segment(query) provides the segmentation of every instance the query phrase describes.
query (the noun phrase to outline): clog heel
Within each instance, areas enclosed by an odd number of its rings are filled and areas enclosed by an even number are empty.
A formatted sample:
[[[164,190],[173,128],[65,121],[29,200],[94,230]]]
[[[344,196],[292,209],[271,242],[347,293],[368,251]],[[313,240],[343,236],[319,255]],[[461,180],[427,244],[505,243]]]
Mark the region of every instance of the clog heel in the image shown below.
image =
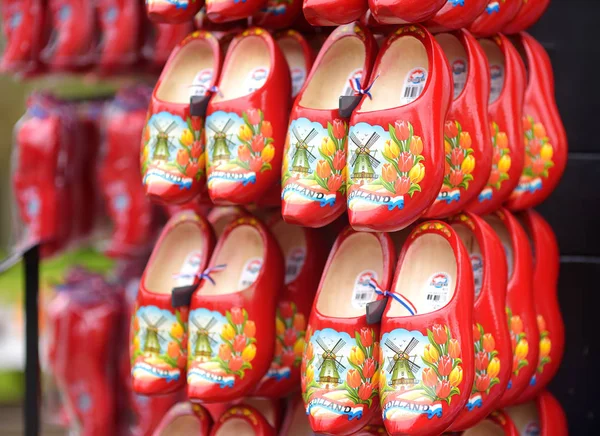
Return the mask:
[[[274,436],[277,434],[275,430],[261,413],[251,406],[245,405],[234,406],[226,411],[213,426],[210,436],[229,436],[234,434],[238,436]]]
[[[488,0],[470,0],[468,1],[447,1],[435,15],[435,16],[425,23],[428,28],[433,32],[440,31],[456,30],[468,27],[484,10],[488,3]]]
[[[495,34],[503,31],[504,27],[516,17],[522,5],[525,1],[523,0],[489,0],[487,5],[482,13],[466,28],[477,37],[490,37]]]
[[[502,410],[498,410],[493,412],[486,418],[461,433],[462,436],[519,436],[520,434],[514,423],[508,414]]]
[[[507,414],[511,417],[521,435],[536,434],[542,436],[565,436],[569,434],[566,416],[561,404],[556,400],[550,392],[546,391],[542,391],[534,401],[517,406],[511,407],[506,409]]]
[[[351,23],[359,19],[368,9],[367,0],[304,0],[303,5],[303,14],[307,21],[313,26],[337,26]]]
[[[542,16],[547,9],[550,3],[550,0],[535,0],[533,1],[524,1],[515,18],[508,23],[501,31],[503,34],[515,34],[526,30],[537,22]]]
[[[261,8],[267,4],[267,0],[208,0],[206,6],[206,14],[209,20],[214,23],[225,23],[233,21],[245,19],[257,13]]]
[[[413,0],[369,0],[369,9],[377,21],[382,24],[397,24],[416,23],[426,21],[434,16],[443,6],[447,0],[421,0],[417,1]]]
[[[188,402],[183,402],[174,405],[164,416],[160,423],[152,434],[155,436],[176,436],[184,434],[192,434],[200,436],[209,436],[212,424],[212,420],[209,414],[201,405]]]
[[[146,0],[146,11],[148,16],[152,21],[161,23],[178,24],[191,21],[201,8],[204,2],[200,0],[175,1],[167,0]]]

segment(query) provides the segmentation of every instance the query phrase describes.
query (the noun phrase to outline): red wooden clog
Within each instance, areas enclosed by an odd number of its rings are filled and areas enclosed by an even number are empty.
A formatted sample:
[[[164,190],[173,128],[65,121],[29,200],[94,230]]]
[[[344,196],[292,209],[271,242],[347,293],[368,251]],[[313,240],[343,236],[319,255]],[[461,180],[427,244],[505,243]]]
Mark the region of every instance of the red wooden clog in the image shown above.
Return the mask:
[[[174,404],[184,399],[185,390],[182,388],[181,390],[167,395],[151,396],[139,395],[129,391],[129,411],[133,416],[133,420],[128,416],[127,428],[128,434],[137,435],[151,435],[158,426],[164,416]]]
[[[146,26],[148,30],[142,51],[142,55],[147,64],[147,69],[153,73],[159,73],[162,69],[167,61],[173,50],[187,35],[193,31],[193,26],[191,22],[178,24],[153,23],[149,26]]]
[[[209,414],[201,405],[188,402],[183,402],[174,405],[164,416],[157,428],[152,434],[155,436],[178,436],[184,434],[190,434],[201,436],[209,436],[212,424],[212,420]]]
[[[279,291],[276,318],[276,337],[274,358],[268,371],[252,394],[259,397],[277,398],[286,396],[300,384],[300,366],[305,344],[306,323],[309,317],[325,261],[324,253],[319,236],[315,230],[288,225],[278,216],[268,221],[268,225],[281,247],[285,261],[285,276],[283,288]]]
[[[469,25],[484,11],[489,0],[448,0],[442,7],[433,18],[427,21],[426,25],[431,31],[440,30],[454,30],[463,28]]]
[[[425,217],[438,218],[452,215],[460,211],[478,195],[489,179],[493,152],[488,120],[488,103],[490,91],[490,79],[485,52],[468,31],[461,30],[456,32],[436,35],[436,39],[443,49],[451,65],[454,82],[454,98],[447,115],[444,131],[445,159],[445,171],[443,184],[441,190],[433,204],[425,213]]]
[[[189,201],[198,195],[203,188],[205,173],[204,121],[202,117],[191,113],[191,97],[204,97],[218,79],[221,62],[221,55],[219,43],[212,34],[202,31],[195,31],[183,40],[173,51],[154,89],[148,113],[148,120],[142,138],[142,173],[147,195],[160,202],[181,204]]]
[[[416,23],[426,21],[434,16],[443,6],[447,0],[369,0],[369,9],[377,21],[382,24],[397,24]]]
[[[183,212],[171,218],[165,227],[154,249],[141,280],[131,327],[131,353],[133,384],[133,390],[138,393],[147,395],[162,394],[173,392],[185,385],[188,333],[187,335],[188,306],[173,307],[172,294],[174,288],[188,287],[197,284],[199,280],[196,276],[204,271],[214,247],[214,237],[211,227],[207,221],[189,212]]]
[[[492,412],[488,417],[473,426],[462,433],[462,436],[475,436],[479,435],[494,436],[520,436],[520,434],[509,415],[504,410],[498,410]]]
[[[464,430],[473,426],[496,408],[496,404],[506,389],[512,373],[512,350],[511,339],[506,320],[506,312],[507,264],[502,243],[491,227],[481,218],[473,214],[467,213],[453,217],[450,221],[469,253],[474,276],[475,292],[473,336],[475,349],[474,357],[475,365],[475,377],[470,397],[465,408],[452,425],[451,430]]]
[[[279,435],[296,436],[303,436],[312,434],[312,430],[307,416],[303,401],[300,395],[289,397],[286,408],[286,413],[280,431]]]
[[[565,413],[560,404],[549,391],[542,391],[536,399],[532,402],[508,408],[506,412],[512,419],[521,435],[560,436],[565,436],[569,435]]]
[[[97,64],[103,72],[109,72],[133,65],[138,59],[138,54],[140,47],[140,37],[143,27],[142,16],[140,12],[141,6],[138,0],[101,0],[95,4],[99,20],[101,33],[100,52]]]
[[[512,369],[511,378],[506,390],[497,405],[498,409],[517,403],[530,382],[537,368],[539,345],[539,336],[532,289],[532,263],[531,248],[525,231],[514,216],[504,209],[500,209],[492,215],[488,215],[484,218],[492,227],[501,240],[506,255],[508,268],[508,278],[506,308],[513,352]]]
[[[473,355],[473,304],[474,284],[469,255],[456,232],[448,224],[438,221],[429,221],[417,226],[410,235],[401,252],[391,290],[393,298],[389,298],[381,323],[380,399],[385,427],[390,435],[411,434],[418,435],[439,434],[449,427],[463,409],[469,399],[474,376]]]
[[[537,370],[525,392],[520,396],[519,400],[530,401],[551,381],[556,374],[560,366],[564,350],[565,340],[565,330],[559,305],[557,293],[557,284],[560,260],[556,238],[551,227],[538,213],[532,209],[518,215],[518,216],[530,239],[533,256],[533,289],[535,310],[537,314],[537,323],[540,336],[539,353]]]
[[[293,101],[303,88],[314,61],[314,53],[308,42],[300,32],[292,29],[288,29],[275,34],[275,38],[286,59],[290,70],[291,84],[291,95]]]
[[[240,436],[274,436],[278,433],[268,422],[255,408],[247,405],[236,405],[225,412],[214,425],[210,434],[212,436],[229,436],[233,434]]]
[[[380,362],[379,327],[376,319],[370,326],[367,321],[366,307],[370,302],[379,301],[383,298],[371,284],[378,283],[381,290],[389,289],[395,257],[393,245],[388,235],[383,233],[359,233],[347,227],[337,239],[330,253],[313,307],[306,336],[307,345],[303,355],[301,385],[304,400],[311,427],[315,433],[338,434],[352,434],[367,425],[378,409],[379,366]],[[360,262],[355,256],[360,252]]]
[[[281,424],[283,411],[279,400],[274,399],[254,398],[246,398],[239,403],[241,404],[252,407],[259,412],[274,429],[279,429]]]
[[[275,342],[275,296],[283,284],[283,261],[281,251],[275,239],[261,222],[252,217],[243,217],[230,224],[223,232],[209,266],[214,272],[205,279],[193,296],[190,308],[188,355],[188,397],[194,401],[207,402],[224,402],[243,397],[251,391],[267,371],[272,361]]]
[[[492,39],[479,40],[486,53],[491,74],[491,88],[489,109],[489,117],[493,149],[492,170],[487,184],[476,199],[466,206],[466,210],[481,215],[489,214],[498,209],[508,198],[518,183],[524,164],[524,155],[523,132],[521,118],[523,103],[525,80],[525,71],[523,63],[517,51],[507,38],[502,35],[498,35]]]
[[[285,58],[269,33],[262,28],[249,28],[233,39],[227,54],[217,92],[212,97],[207,110],[207,156],[208,186],[211,200],[217,204],[224,203],[246,204],[257,201],[274,185],[280,176],[281,163],[288,112],[290,91],[290,75]]]
[[[209,20],[215,23],[224,23],[244,19],[252,16],[257,13],[260,9],[266,5],[268,0],[206,0],[206,14]]]
[[[478,37],[490,37],[502,31],[505,26],[515,18],[524,1],[525,0],[489,0],[485,9],[471,24],[467,29]]]
[[[501,31],[506,34],[514,34],[526,30],[538,21],[547,9],[550,3],[550,0],[524,0],[522,5],[514,19],[507,24]]]
[[[337,28],[325,42],[306,81],[295,102],[291,113],[282,171],[282,215],[287,222],[310,227],[323,227],[338,218],[346,209],[345,197],[347,172],[346,157],[348,137],[348,119],[340,115],[340,96],[352,95],[354,81],[359,80],[361,87],[366,87],[376,51],[376,44],[370,32],[364,26],[354,23]]]
[[[348,167],[348,209],[350,224],[358,230],[395,231],[404,228],[419,218],[434,201],[440,191],[444,176],[444,122],[451,100],[452,79],[448,62],[441,48],[432,35],[421,25],[402,26],[387,38],[382,47],[371,76],[375,81],[369,95],[365,95],[351,118],[347,157]]]
[[[224,207],[214,207],[209,213],[207,217],[212,226],[216,236],[219,239],[223,232],[231,223],[239,218],[250,215],[245,208],[234,206],[226,206]]]
[[[291,26],[296,20],[301,13],[303,4],[302,0],[267,0],[266,4],[256,13],[253,15],[252,20],[253,25],[271,29],[283,29]]]
[[[511,195],[506,205],[510,210],[522,210],[536,206],[546,199],[553,191],[559,182],[566,166],[568,149],[566,133],[555,101],[554,78],[549,56],[540,43],[530,35],[524,32],[514,37],[516,46],[523,55],[528,74],[528,82],[525,92],[525,98],[523,110],[523,121],[525,156],[524,168],[519,183]]]
[[[334,26],[352,23],[360,18],[368,9],[368,5],[367,0],[304,0],[303,5],[303,11],[305,19],[313,26]]]
[[[203,0],[146,0],[146,9],[148,17],[154,22],[174,24],[178,24],[191,21],[193,18],[203,5]]]

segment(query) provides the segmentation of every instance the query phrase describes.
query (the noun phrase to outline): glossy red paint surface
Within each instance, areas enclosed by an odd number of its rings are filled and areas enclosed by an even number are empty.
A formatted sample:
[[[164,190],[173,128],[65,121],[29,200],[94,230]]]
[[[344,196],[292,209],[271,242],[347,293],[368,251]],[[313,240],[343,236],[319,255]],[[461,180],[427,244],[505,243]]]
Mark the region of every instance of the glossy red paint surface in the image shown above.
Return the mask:
[[[453,99],[447,114],[444,132],[445,156],[445,175],[441,190],[433,204],[423,216],[427,218],[440,218],[453,215],[460,211],[478,195],[488,181],[492,164],[493,152],[488,117],[488,103],[490,91],[490,78],[486,56],[476,39],[467,30],[460,30],[450,34],[458,38],[465,50],[468,58],[452,58],[451,66],[455,87],[463,83],[464,87],[458,96]]]
[[[487,184],[476,199],[466,206],[466,210],[481,215],[489,214],[496,210],[507,200],[518,183],[524,164],[524,153],[523,127],[521,122],[526,77],[524,65],[516,49],[504,35],[498,35],[491,40],[501,49],[504,60],[504,66],[495,64],[490,65],[492,86],[492,94],[496,91],[497,99],[489,104],[488,111],[493,148],[492,170]]]
[[[521,47],[528,73],[528,82],[525,89],[525,98],[523,108],[523,129],[525,133],[524,148],[525,152],[524,167],[519,183],[506,203],[506,207],[515,211],[535,207],[545,200],[554,190],[558,184],[566,166],[568,150],[567,137],[555,99],[554,76],[549,56],[540,43],[524,31],[515,37],[516,47]]]
[[[206,93],[218,80],[221,64],[221,51],[217,40],[212,34],[202,31],[196,31],[187,36],[173,51],[154,89],[148,111],[148,120],[142,136],[141,147],[141,161],[143,181],[147,195],[157,202],[179,204],[188,202],[202,192],[205,179],[205,167],[204,118],[190,115],[190,103],[177,103],[161,100],[158,95],[159,89],[164,86],[163,81],[169,78],[172,69],[181,59],[188,45],[206,45],[211,52],[212,62],[210,74],[207,79],[203,79],[201,93]]]
[[[203,245],[195,249],[199,252],[197,269],[198,273],[204,271],[212,252],[215,243],[212,229],[206,220],[188,212],[183,212],[170,219],[164,228],[147,265],[141,280],[130,331],[131,344],[130,353],[132,361],[132,388],[137,393],[147,395],[159,395],[174,392],[185,386],[185,380],[187,357],[187,349],[185,345],[188,340],[187,333],[188,307],[173,308],[171,292],[155,293],[146,288],[146,278],[151,270],[163,267],[155,263],[162,243],[177,226],[193,224],[202,237]],[[155,330],[159,348],[148,340]],[[163,271],[170,276],[178,271]],[[198,283],[200,279],[194,278],[194,284]],[[169,343],[160,343],[159,338]]]
[[[205,1],[199,0],[186,0],[175,2],[167,0],[146,0],[146,11],[149,18],[153,21],[161,23],[178,24],[189,21],[193,18],[203,5]]]
[[[233,428],[226,428],[227,423],[233,421],[244,421],[250,428],[255,436],[275,436],[277,433],[273,427],[268,423],[264,416],[259,413],[255,408],[247,405],[238,405],[232,407],[224,413],[214,425],[210,433],[211,436],[228,436]],[[234,428],[238,429],[241,427],[238,423]]]
[[[501,31],[506,34],[512,34],[527,30],[527,29],[533,25],[540,19],[550,4],[550,0],[527,0],[529,1],[524,1],[515,18],[506,25]]]
[[[443,6],[447,0],[369,0],[369,9],[377,21],[382,24],[401,24],[423,22],[433,17]]]
[[[439,30],[454,30],[463,28],[469,25],[484,11],[489,0],[465,0],[461,2],[451,1],[447,1],[437,13],[435,16],[425,23],[428,28],[432,31]]]
[[[207,216],[208,221],[210,222],[218,238],[231,223],[239,218],[250,215],[246,209],[236,206],[226,206],[224,207],[214,207]]]
[[[304,0],[303,7],[303,14],[307,21],[313,26],[336,26],[350,23],[357,20],[367,11],[368,7],[367,0]]]
[[[283,283],[283,273],[284,265],[281,251],[276,240],[262,223],[253,217],[242,217],[233,222],[223,231],[208,267],[215,267],[219,255],[231,234],[240,227],[246,227],[257,233],[262,245],[262,256],[259,270],[255,272],[254,281],[244,289],[233,293],[209,295],[203,292],[203,288],[213,286],[209,280],[203,281],[193,296],[190,308],[190,317],[197,319],[197,325],[205,325],[215,318],[223,325],[223,329],[211,337],[220,338],[209,356],[199,359],[195,355],[196,342],[189,340],[188,383],[188,397],[193,400],[210,403],[231,401],[247,395],[266,373],[272,361],[275,342],[275,328],[276,296]],[[223,271],[214,272],[213,279],[218,283],[220,275],[228,274],[226,265]],[[190,327],[190,335],[195,331]]]
[[[408,434],[419,435],[439,434],[449,427],[465,407],[470,395],[474,377],[473,316],[473,275],[469,256],[461,240],[451,226],[439,221],[428,221],[415,227],[403,247],[397,266],[392,290],[396,289],[396,284],[403,268],[407,252],[419,238],[432,234],[443,237],[449,244],[456,259],[456,277],[452,277],[455,287],[454,295],[445,306],[432,312],[398,317],[388,315],[395,300],[390,298],[381,322],[381,339],[383,356],[395,352],[390,343],[398,349],[410,346],[409,340],[426,341],[424,352],[417,364],[428,371],[428,375],[433,376],[435,380],[430,380],[423,369],[423,380],[419,381],[426,389],[414,389],[414,385],[394,384],[393,373],[383,372],[380,378],[381,406],[385,427],[390,435]],[[431,357],[430,351],[435,353],[435,357]]]
[[[246,0],[242,2],[235,0],[212,0],[206,3],[206,13],[209,20],[215,23],[222,23],[234,21],[247,18],[258,12],[266,5],[268,0]]]
[[[497,410],[492,412],[487,419],[501,426],[506,436],[519,436],[520,434],[514,423],[508,414],[501,410]]]
[[[317,109],[301,106],[302,97],[314,78],[320,79],[316,72],[322,72],[322,64],[327,57],[327,53],[348,38],[354,38],[364,46],[365,56],[360,79],[362,88],[368,85],[372,66],[377,52],[377,46],[369,30],[357,23],[338,27],[325,42],[304,85],[297,96],[290,115],[290,124],[288,129],[282,169],[282,185],[281,204],[283,217],[288,223],[310,227],[322,227],[332,222],[346,211],[346,183],[343,170],[347,170],[346,161],[349,119],[340,117],[339,106],[329,109]],[[299,150],[297,145],[304,142],[307,147],[307,152],[315,157],[314,163],[302,168],[297,168],[296,155]],[[349,77],[354,73],[349,66],[347,73]],[[328,147],[322,147],[323,141],[328,141]],[[316,183],[315,178],[318,175],[322,183]],[[311,137],[311,131],[316,134],[308,141],[304,140]]]
[[[236,74],[232,69],[238,57],[248,55],[237,48],[247,40],[260,40],[269,52],[269,65],[261,66],[261,73],[267,74],[261,86],[248,94],[234,99],[216,101],[214,95],[210,102],[207,111],[207,165],[209,196],[215,204],[247,204],[259,200],[276,182],[280,177],[281,165],[290,99],[291,79],[286,60],[276,42],[266,30],[259,28],[250,28],[238,35],[232,42],[225,60],[221,80]],[[223,132],[230,122],[239,127],[236,132]],[[219,139],[223,133],[230,133],[229,142]],[[224,156],[223,148],[216,145],[222,143],[229,149]]]
[[[350,122],[350,139],[354,135],[367,138],[377,135],[376,146],[381,165],[371,174],[370,180],[386,180],[387,185],[370,184],[363,179],[354,177],[353,154],[352,149],[359,151],[359,145],[349,140],[348,158],[348,212],[350,223],[356,230],[395,231],[403,229],[418,219],[433,202],[440,191],[444,176],[444,122],[451,100],[452,79],[448,62],[441,48],[432,35],[421,25],[402,26],[387,38],[381,49],[373,70],[372,77],[386,74],[381,65],[386,50],[405,37],[418,40],[426,50],[428,61],[428,71],[423,91],[417,99],[405,105],[389,109],[365,112],[360,111],[368,96],[364,96],[362,101],[355,111]],[[386,139],[393,140],[391,129],[396,132],[395,148],[399,151],[384,159]],[[374,150],[373,145],[369,150],[369,156]]]
[[[102,71],[109,71],[131,65],[137,60],[141,41],[140,36],[143,26],[140,2],[136,0],[102,0],[96,3],[96,9],[100,24],[101,38],[101,53],[97,62]]]
[[[538,396],[536,401],[541,428],[540,429],[540,436],[565,436],[569,434],[568,429],[567,417],[561,405],[549,391],[543,390]]]
[[[169,429],[169,426],[175,422],[180,418],[191,417],[196,419],[199,427],[199,433],[193,433],[199,436],[208,436],[210,433],[213,421],[209,413],[201,405],[188,402],[180,402],[182,403],[175,404],[163,417],[160,423],[151,435],[156,436],[161,436],[168,429],[173,432],[176,423],[173,428]]]
[[[507,291],[507,305],[508,322],[513,350],[512,376],[508,387],[498,404],[499,409],[520,402],[521,396],[527,387],[537,368],[540,338],[537,324],[533,288],[533,264],[530,245],[526,232],[513,215],[504,208],[494,213],[502,222],[510,236],[512,248],[505,246],[505,252],[512,252],[512,261],[507,255],[507,260],[509,275]]]
[[[523,3],[523,0],[490,0],[484,10],[472,23],[467,29],[478,37],[490,37],[503,30],[505,26],[513,20],[516,16]]]
[[[533,254],[533,289],[535,310],[537,314],[537,323],[540,334],[540,349],[537,366],[537,370],[529,385],[520,398],[523,402],[532,400],[555,376],[560,366],[565,346],[565,329],[558,300],[557,287],[559,268],[559,251],[556,238],[550,225],[538,213],[531,209],[519,215],[520,219],[529,235]]]
[[[345,317],[342,313],[335,317],[322,314],[318,309],[318,300],[331,298],[323,289],[331,266],[341,252],[340,249],[347,239],[359,233],[347,227],[338,237],[329,255],[312,309],[306,335],[306,347],[303,355],[301,383],[304,402],[311,428],[316,433],[348,435],[356,432],[365,426],[378,411],[378,393],[379,349],[379,324],[367,325],[366,314],[356,317]],[[395,257],[393,243],[386,233],[372,233],[369,237],[376,238],[383,255],[383,276],[376,281],[381,289],[389,289],[391,282]],[[345,367],[338,367],[338,384],[333,381],[325,381],[316,360],[329,354],[321,344],[334,351],[334,359]],[[336,349],[337,344],[342,344],[342,348]],[[382,296],[377,296],[375,300],[381,300]],[[360,375],[356,368],[361,368]]]
[[[292,53],[286,53],[286,50],[283,45],[290,41],[299,46],[302,52],[304,61],[303,70],[297,70],[293,68],[290,68],[291,83],[291,91],[292,103],[303,88],[307,80],[307,77],[311,70],[315,57],[313,50],[304,35],[298,31],[293,29],[287,29],[276,33],[274,37],[281,49],[286,59],[291,58]]]
[[[471,262],[474,272],[476,287],[479,281],[480,290],[475,289],[475,300],[473,313],[474,327],[473,331],[475,347],[475,377],[472,391],[467,405],[452,425],[451,430],[464,430],[473,426],[496,409],[497,403],[507,387],[512,371],[512,348],[510,335],[506,320],[507,269],[505,252],[500,240],[489,224],[474,214],[466,213],[451,218],[450,222],[455,229],[459,225],[469,230],[476,238],[481,254],[471,254]]]
[[[194,30],[192,23],[188,22],[180,24],[174,24],[156,23],[152,22],[148,30],[142,51],[142,55],[147,64],[147,68],[152,72],[159,73],[167,61],[173,50],[188,34]]]
[[[291,26],[301,13],[303,2],[302,0],[290,0],[286,1],[274,0],[267,0],[267,3],[254,14],[252,18],[254,25],[270,29],[283,29]]]

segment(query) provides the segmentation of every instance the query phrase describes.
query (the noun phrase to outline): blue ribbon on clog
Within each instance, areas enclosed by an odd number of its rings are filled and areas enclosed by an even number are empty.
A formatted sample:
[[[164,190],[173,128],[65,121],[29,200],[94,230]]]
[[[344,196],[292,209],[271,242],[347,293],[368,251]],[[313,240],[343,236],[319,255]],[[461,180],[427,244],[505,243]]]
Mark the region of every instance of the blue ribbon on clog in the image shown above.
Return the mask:
[[[373,95],[369,92],[375,83],[379,76],[379,75],[375,77],[375,78],[367,87],[363,89],[361,85],[360,80],[359,78],[350,79],[350,85],[351,87],[354,91],[356,95],[367,95],[371,100]]]
[[[368,284],[368,286],[374,290],[376,294],[381,295],[385,297],[390,297],[397,301],[404,307],[405,307],[412,317],[417,314],[416,307],[405,297],[403,295],[393,292],[381,289],[375,280],[371,278]]]

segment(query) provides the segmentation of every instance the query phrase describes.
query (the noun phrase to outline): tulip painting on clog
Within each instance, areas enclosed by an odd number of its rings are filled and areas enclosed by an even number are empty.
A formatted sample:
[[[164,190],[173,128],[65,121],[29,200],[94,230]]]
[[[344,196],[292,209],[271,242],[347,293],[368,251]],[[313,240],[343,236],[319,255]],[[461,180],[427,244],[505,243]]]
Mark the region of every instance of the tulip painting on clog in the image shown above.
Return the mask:
[[[526,0],[489,0],[483,12],[466,28],[476,36],[481,37],[489,37],[497,33],[502,31],[507,24],[514,19],[522,5]]]
[[[145,0],[147,15],[153,21],[163,23],[178,24],[191,20],[200,9],[204,2],[201,0]]]

